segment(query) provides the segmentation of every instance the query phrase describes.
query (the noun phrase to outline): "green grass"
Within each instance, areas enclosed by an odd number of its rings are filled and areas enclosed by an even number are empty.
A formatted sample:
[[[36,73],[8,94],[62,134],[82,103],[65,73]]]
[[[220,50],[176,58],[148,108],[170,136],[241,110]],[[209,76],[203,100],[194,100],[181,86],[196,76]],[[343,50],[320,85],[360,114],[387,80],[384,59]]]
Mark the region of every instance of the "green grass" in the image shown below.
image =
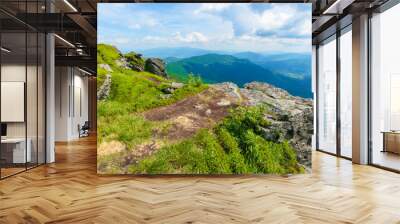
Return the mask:
[[[168,98],[163,98],[162,88],[166,85],[170,85],[171,81],[150,73],[126,70],[124,71],[114,71],[112,74],[112,82],[110,95],[107,100],[99,101],[97,106],[98,120],[98,130],[99,142],[115,140],[120,141],[130,147],[137,144],[140,141],[135,139],[145,140],[150,138],[149,126],[151,127],[150,123],[137,118],[137,114],[146,110],[161,106],[168,105],[184,98],[202,91],[206,89],[207,85],[202,84],[199,80],[191,81],[183,87],[177,90]],[[139,137],[141,138],[136,138],[134,132],[143,132],[147,134]]]
[[[193,137],[171,145],[167,145],[151,156],[142,160],[138,165],[130,165],[127,172],[132,173],[159,174],[169,173],[200,174],[229,174],[264,173],[274,174],[303,173],[304,169],[298,165],[295,151],[287,142],[279,143],[270,142],[265,140],[260,132],[261,128],[269,124],[263,117],[263,108],[259,107],[241,107],[231,112],[231,114],[212,130],[203,130]]]
[[[118,49],[110,45],[104,44],[98,44],[97,47],[97,63],[100,64],[107,64],[111,66],[112,67],[116,67],[115,59],[116,60],[117,60],[121,58],[121,54]]]
[[[287,142],[279,143],[266,141],[263,137],[263,128],[268,127],[269,122],[264,119],[264,113],[267,107],[240,107],[231,111],[227,117],[212,129],[199,131],[195,136],[173,144],[166,144],[154,154],[143,159],[137,164],[126,166],[126,160],[137,145],[150,141],[155,133],[164,133],[168,131],[168,122],[152,122],[145,119],[141,113],[150,109],[171,104],[208,88],[199,77],[191,74],[184,79],[185,86],[177,90],[166,99],[163,88],[170,85],[173,80],[164,78],[148,72],[139,72],[119,67],[114,62],[122,57],[117,49],[109,45],[98,44],[98,63],[108,63],[112,69],[112,82],[110,95],[106,100],[98,101],[98,141],[99,145],[105,142],[117,141],[123,144],[126,150],[108,155],[98,157],[98,164],[99,170],[109,173],[119,173],[123,172],[153,174],[177,173],[188,174],[228,174],[267,173],[280,174],[304,172],[303,168],[298,165],[295,151]],[[107,71],[98,67],[98,77],[97,82],[98,86],[103,84]]]

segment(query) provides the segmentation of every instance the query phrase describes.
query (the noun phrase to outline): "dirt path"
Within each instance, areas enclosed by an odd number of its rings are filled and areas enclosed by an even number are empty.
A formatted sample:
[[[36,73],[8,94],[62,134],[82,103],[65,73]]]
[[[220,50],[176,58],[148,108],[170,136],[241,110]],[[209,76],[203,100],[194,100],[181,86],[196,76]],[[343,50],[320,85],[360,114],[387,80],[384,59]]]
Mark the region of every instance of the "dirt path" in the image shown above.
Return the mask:
[[[178,140],[192,136],[200,129],[212,127],[215,123],[219,121],[227,115],[230,108],[235,107],[240,103],[241,98],[233,96],[232,94],[227,94],[219,88],[211,87],[206,90],[196,95],[189,97],[178,102],[164,107],[156,108],[146,112],[144,115],[146,119],[153,121],[159,121],[168,122],[171,124],[165,136],[156,136],[159,137],[167,137],[168,140]]]
[[[147,119],[154,122],[167,123],[168,127],[166,131],[155,131],[151,139],[138,145],[133,149],[126,151],[122,144],[116,145],[115,141],[111,144],[115,150],[111,151],[104,151],[104,154],[115,153],[124,153],[123,160],[120,165],[126,168],[131,164],[136,163],[143,158],[153,154],[167,142],[173,142],[185,139],[191,137],[201,129],[207,128],[211,128],[218,122],[228,115],[230,109],[239,105],[242,101],[242,97],[237,89],[232,88],[222,85],[212,86],[202,92],[190,97],[184,99],[173,104],[157,108],[144,112],[143,116]],[[109,143],[100,148],[106,148],[110,146]]]

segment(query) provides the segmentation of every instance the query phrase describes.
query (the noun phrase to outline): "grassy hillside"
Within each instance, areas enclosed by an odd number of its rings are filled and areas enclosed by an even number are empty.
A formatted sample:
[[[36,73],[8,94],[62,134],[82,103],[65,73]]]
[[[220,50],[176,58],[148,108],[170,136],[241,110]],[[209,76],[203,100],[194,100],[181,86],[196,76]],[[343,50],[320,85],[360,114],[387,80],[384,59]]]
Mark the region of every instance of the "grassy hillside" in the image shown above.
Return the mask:
[[[180,80],[187,80],[187,74],[193,73],[194,74],[200,75],[203,80],[208,83],[229,82],[233,82],[240,86],[253,81],[266,82],[286,90],[293,95],[304,97],[311,97],[311,80],[307,79],[300,79],[296,77],[292,77],[271,71],[246,59],[240,59],[230,55],[208,54],[207,55],[197,56],[176,61],[167,64],[167,71],[170,76]]]
[[[141,133],[137,133],[133,127],[138,125],[142,127],[144,125],[149,125],[150,122],[146,122],[137,114],[142,111],[156,107],[170,104],[186,97],[197,93],[208,87],[198,82],[193,82],[176,91],[168,98],[163,98],[163,88],[169,85],[172,81],[148,72],[138,72],[128,69],[118,67],[115,61],[121,58],[122,56],[117,49],[109,45],[99,44],[98,49],[98,61],[109,64],[113,72],[109,72],[104,69],[98,68],[98,84],[101,85],[104,81],[105,74],[111,74],[112,78],[111,92],[107,100],[98,101],[98,135],[99,143],[105,140],[116,140],[121,141],[128,145],[132,145],[130,142],[139,136],[144,137]]]
[[[305,170],[297,163],[295,150],[286,142],[280,143],[271,142],[264,139],[262,129],[270,124],[264,118],[265,107],[240,107],[231,111],[228,116],[222,118],[210,128],[201,130],[183,139],[171,141],[166,137],[172,128],[169,120],[147,120],[144,114],[152,109],[173,104],[178,101],[201,92],[209,87],[198,77],[186,75],[186,66],[181,72],[185,85],[181,88],[177,89],[171,94],[165,94],[164,89],[174,81],[148,72],[139,72],[119,66],[116,61],[124,57],[130,57],[132,61],[138,59],[133,52],[123,56],[116,48],[109,45],[101,44],[98,47],[98,58],[99,64],[109,64],[112,71],[98,67],[98,82],[99,86],[103,84],[107,74],[111,75],[111,89],[107,98],[98,102],[98,147],[110,151],[110,153],[98,154],[98,170],[103,173],[144,173],[148,174],[167,173],[227,174],[232,173],[273,173],[278,174],[301,173]],[[259,66],[253,65],[246,60],[239,60],[231,56],[222,59],[217,55],[211,55],[207,58],[198,58],[193,68],[201,64],[206,67],[216,68],[212,71],[230,72],[235,77],[239,74],[233,68],[240,69],[241,65],[246,67],[256,74],[261,71]],[[150,147],[157,144],[161,146],[153,153],[146,154],[146,148],[139,150],[142,146]],[[185,110],[193,112],[195,104],[190,104]],[[211,76],[214,82],[220,81],[219,77]],[[132,160],[134,156],[139,154],[138,160]],[[213,98],[208,94],[204,99]]]

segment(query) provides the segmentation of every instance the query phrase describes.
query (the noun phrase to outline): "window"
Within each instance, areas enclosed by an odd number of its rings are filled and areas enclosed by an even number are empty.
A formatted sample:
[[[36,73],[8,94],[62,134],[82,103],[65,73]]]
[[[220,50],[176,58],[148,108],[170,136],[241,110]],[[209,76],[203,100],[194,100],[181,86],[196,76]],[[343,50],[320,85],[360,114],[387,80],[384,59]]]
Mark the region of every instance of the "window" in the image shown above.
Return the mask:
[[[345,157],[352,158],[352,37],[351,26],[346,29],[342,31],[340,38],[340,144],[341,142],[340,150],[340,154]]]
[[[336,83],[336,41],[334,36],[325,43],[321,44],[318,49],[318,112],[318,149],[324,151],[332,153],[336,153]]]
[[[370,156],[373,164],[396,170],[400,170],[400,105],[399,101],[400,91],[400,66],[398,54],[400,51],[400,34],[398,31],[398,21],[400,21],[400,5],[397,5],[381,13],[374,15],[371,20],[372,45],[371,54],[372,59],[371,86],[371,109],[370,113],[371,127],[372,152]]]

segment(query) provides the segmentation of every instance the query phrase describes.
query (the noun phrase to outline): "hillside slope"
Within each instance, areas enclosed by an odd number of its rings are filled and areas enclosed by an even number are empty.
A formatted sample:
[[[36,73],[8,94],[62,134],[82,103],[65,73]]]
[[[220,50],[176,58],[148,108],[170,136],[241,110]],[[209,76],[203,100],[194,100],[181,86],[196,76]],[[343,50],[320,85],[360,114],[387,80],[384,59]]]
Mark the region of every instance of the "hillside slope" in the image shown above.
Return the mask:
[[[99,76],[98,101],[98,172],[110,174],[158,174],[175,173],[188,174],[273,173],[277,174],[302,173],[310,164],[304,160],[310,151],[302,142],[308,142],[307,137],[301,136],[297,133],[310,125],[308,119],[300,120],[308,115],[309,100],[291,96],[286,92],[268,85],[258,84],[245,85],[242,89],[232,83],[218,83],[210,85],[205,85],[199,77],[191,76],[183,83],[179,83],[167,76],[159,75],[146,71],[147,64],[140,54],[133,52],[124,55],[111,45],[101,45],[98,49],[98,72]],[[221,61],[218,56],[201,63],[218,63],[228,66],[237,63],[237,58],[228,57]],[[163,70],[163,60],[154,59]],[[287,122],[296,118],[295,126]],[[248,60],[240,60],[244,63]]]

